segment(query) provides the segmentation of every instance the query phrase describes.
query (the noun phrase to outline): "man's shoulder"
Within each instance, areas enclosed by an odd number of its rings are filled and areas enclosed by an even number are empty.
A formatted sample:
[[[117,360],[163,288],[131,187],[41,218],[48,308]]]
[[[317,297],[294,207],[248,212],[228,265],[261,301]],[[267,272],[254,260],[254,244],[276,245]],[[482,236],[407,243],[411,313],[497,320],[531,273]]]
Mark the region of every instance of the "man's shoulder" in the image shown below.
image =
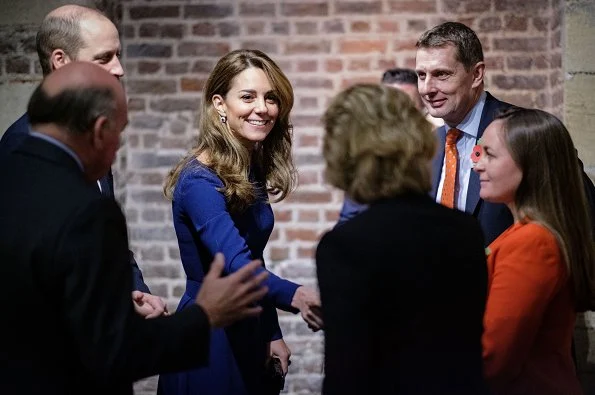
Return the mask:
[[[0,139],[0,152],[4,154],[16,149],[29,133],[30,128],[29,125],[29,120],[27,114],[24,114],[11,125],[5,132]]]

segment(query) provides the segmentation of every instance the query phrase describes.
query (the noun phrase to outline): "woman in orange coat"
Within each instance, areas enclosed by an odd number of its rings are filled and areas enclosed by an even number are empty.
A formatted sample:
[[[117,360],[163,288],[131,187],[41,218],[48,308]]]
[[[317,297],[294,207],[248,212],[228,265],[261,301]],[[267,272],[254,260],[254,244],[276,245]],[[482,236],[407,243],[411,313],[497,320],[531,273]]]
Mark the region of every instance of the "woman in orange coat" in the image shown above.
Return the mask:
[[[488,248],[488,296],[484,322],[483,346],[484,374],[494,394],[574,395],[582,393],[571,356],[571,342],[577,312],[584,311],[592,306],[595,252],[592,240],[592,230],[575,149],[568,131],[556,117],[539,110],[515,108],[502,114],[489,125],[482,138],[482,155],[475,168],[479,175],[481,185],[480,196],[487,201],[507,204],[515,219],[514,224],[496,239]]]

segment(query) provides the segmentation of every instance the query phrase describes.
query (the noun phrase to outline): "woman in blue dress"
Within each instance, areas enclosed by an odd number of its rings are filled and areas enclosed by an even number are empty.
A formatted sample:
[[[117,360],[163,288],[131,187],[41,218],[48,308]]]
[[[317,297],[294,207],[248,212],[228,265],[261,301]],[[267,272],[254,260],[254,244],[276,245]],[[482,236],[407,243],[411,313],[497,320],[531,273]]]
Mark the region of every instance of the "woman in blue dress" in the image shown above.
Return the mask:
[[[254,259],[260,259],[274,225],[273,213],[269,203],[269,195],[276,202],[286,197],[295,184],[295,170],[291,155],[291,128],[289,116],[293,103],[293,91],[289,81],[277,65],[265,54],[256,50],[236,50],[220,59],[206,82],[201,108],[198,143],[169,173],[165,187],[165,194],[172,199],[173,219],[183,265],[187,278],[186,289],[178,307],[178,312],[193,301],[210,263],[217,252],[223,252],[225,259],[224,274],[233,272]],[[226,328],[211,330],[209,365],[188,371],[162,375],[159,382],[159,395],[222,395],[263,394],[266,380],[265,366],[271,356],[279,357],[286,374],[290,352],[283,340],[275,308],[295,313],[299,312],[312,329],[319,330],[323,323],[318,315],[319,300],[317,292],[269,273],[266,283],[268,294],[260,303],[264,310],[259,317],[246,319]]]

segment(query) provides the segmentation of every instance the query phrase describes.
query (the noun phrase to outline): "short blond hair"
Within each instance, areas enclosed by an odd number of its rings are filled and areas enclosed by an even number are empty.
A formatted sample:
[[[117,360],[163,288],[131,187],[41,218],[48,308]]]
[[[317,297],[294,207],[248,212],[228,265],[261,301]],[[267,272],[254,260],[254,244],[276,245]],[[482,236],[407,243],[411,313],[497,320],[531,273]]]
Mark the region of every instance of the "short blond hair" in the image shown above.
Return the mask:
[[[377,84],[357,84],[338,94],[333,100],[323,117],[325,132],[323,147],[323,154],[326,164],[326,179],[328,183],[346,192],[349,197],[357,202],[369,204],[380,199],[393,197],[407,192],[428,193],[431,188],[431,160],[435,152],[436,144],[432,126],[414,106],[409,97],[401,91]]]

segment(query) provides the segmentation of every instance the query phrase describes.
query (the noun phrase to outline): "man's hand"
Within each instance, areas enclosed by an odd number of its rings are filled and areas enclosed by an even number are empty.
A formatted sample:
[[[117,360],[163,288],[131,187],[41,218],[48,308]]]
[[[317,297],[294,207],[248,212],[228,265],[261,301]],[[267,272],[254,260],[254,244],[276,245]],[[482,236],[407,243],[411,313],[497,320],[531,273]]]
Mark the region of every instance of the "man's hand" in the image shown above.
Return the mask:
[[[309,328],[315,332],[323,328],[323,324],[321,306],[320,298],[317,292],[310,288],[303,286],[297,288],[291,303],[291,306],[300,310],[302,317],[307,324]]]
[[[289,363],[290,365],[290,360],[291,352],[287,345],[282,338],[269,343],[269,358],[276,357],[280,360],[282,368],[283,374],[287,376],[288,369]]]
[[[164,301],[159,297],[148,293],[144,293],[140,291],[136,290],[132,292],[132,297],[135,310],[139,315],[147,319],[155,318],[164,314],[167,315],[167,307]]]
[[[215,256],[210,269],[204,279],[196,299],[196,303],[201,306],[207,315],[212,327],[224,327],[238,320],[251,316],[255,316],[261,313],[262,308],[254,304],[264,297],[268,291],[267,287],[261,285],[268,276],[268,272],[264,271],[257,275],[253,275],[257,269],[262,267],[261,261],[257,260],[251,262],[234,273],[221,277],[224,265],[224,255],[218,252]]]

